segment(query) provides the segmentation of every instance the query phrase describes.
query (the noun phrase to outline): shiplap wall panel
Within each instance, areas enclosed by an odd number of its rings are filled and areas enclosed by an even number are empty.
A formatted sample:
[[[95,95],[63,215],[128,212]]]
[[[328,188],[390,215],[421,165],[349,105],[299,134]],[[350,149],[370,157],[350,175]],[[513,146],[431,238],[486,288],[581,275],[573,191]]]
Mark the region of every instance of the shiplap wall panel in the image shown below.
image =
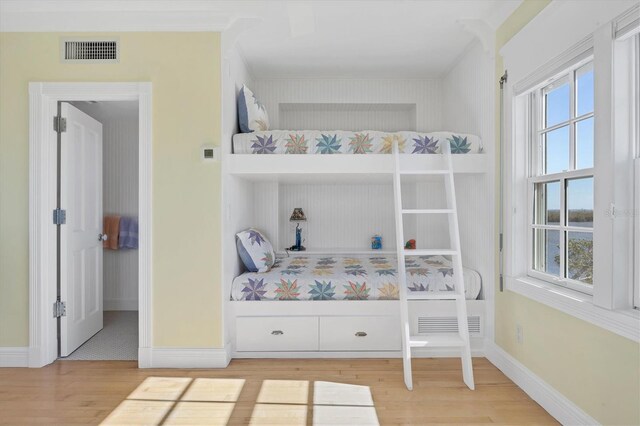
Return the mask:
[[[107,118],[103,124],[104,142],[103,147],[103,188],[104,210],[105,214],[117,214],[123,216],[138,216],[138,119],[137,115],[112,118]],[[116,251],[104,249],[104,299],[105,309],[138,310],[138,250],[124,249]]]
[[[493,117],[493,104],[491,100],[494,95],[493,88],[491,84],[492,68],[492,62],[482,49],[482,45],[476,41],[471,44],[464,55],[460,57],[455,65],[444,78],[442,87],[443,93],[443,125],[446,129],[462,133],[468,133],[480,136],[488,153],[493,154],[493,141],[490,140],[493,133],[492,129],[495,124]]]
[[[456,175],[456,186],[463,261],[464,265],[480,271],[483,282],[481,297],[492,297],[495,269],[494,249],[495,245],[495,189],[494,185],[495,173],[495,137],[494,105],[495,85],[492,81],[494,63],[484,51],[481,44],[475,40],[469,47],[445,77],[443,83],[444,125],[457,131],[479,135],[482,139],[488,162],[487,173],[479,176]]]
[[[442,97],[442,85],[440,79],[411,80],[401,80],[373,79],[367,80],[345,79],[321,79],[261,80],[257,79],[253,82],[255,95],[265,106],[268,112],[272,129],[281,129],[280,116],[280,104],[292,103],[375,104],[415,104],[415,130],[425,132],[442,130],[443,120]],[[361,119],[362,112],[357,111],[351,119],[356,120]],[[349,111],[344,111],[343,119],[350,120]],[[309,126],[313,125],[313,117],[308,117]],[[317,124],[324,126],[329,124],[323,121]]]
[[[279,220],[281,249],[294,243],[294,228],[288,220],[294,207],[302,207],[308,220],[306,224],[307,233],[305,246],[310,249],[319,248],[351,248],[365,250],[370,248],[371,237],[377,233],[383,237],[383,248],[390,249],[395,248],[395,226],[393,206],[393,189],[391,184],[284,184],[280,186]]]
[[[279,114],[280,128],[292,130],[340,130],[351,131],[370,130],[374,129],[380,131],[392,132],[404,130],[416,130],[416,111],[415,107],[402,110],[392,109],[372,109],[366,110],[355,107],[338,109],[326,108],[319,108],[314,110],[292,109],[281,109]]]

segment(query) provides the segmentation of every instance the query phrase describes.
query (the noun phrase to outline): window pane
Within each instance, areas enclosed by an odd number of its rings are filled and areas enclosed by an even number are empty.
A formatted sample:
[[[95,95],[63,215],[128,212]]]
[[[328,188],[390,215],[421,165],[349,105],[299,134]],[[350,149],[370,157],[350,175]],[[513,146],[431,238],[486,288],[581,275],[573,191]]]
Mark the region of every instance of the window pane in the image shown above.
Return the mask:
[[[586,227],[593,228],[593,208],[594,204],[593,197],[593,177],[567,180],[567,191],[566,195],[567,209],[567,226],[573,226]]]
[[[561,172],[569,169],[569,158],[570,154],[569,135],[569,126],[565,126],[544,134],[545,152],[545,164],[544,173],[547,174]]]
[[[560,266],[560,252],[559,245],[560,231],[543,229],[534,229],[534,269],[538,271],[547,273],[552,275],[559,276]]]
[[[590,232],[569,232],[567,244],[567,278],[579,281],[588,284],[593,284],[593,234]]]
[[[545,128],[558,124],[569,119],[570,111],[570,91],[569,84],[565,83],[554,89],[546,93],[545,98]]]
[[[535,184],[535,212],[534,216],[535,224],[560,225],[560,184],[559,180],[554,182],[542,183]]]
[[[594,108],[594,74],[592,69],[581,72],[579,70],[576,80],[576,103],[577,117],[587,113],[593,112]]]
[[[576,169],[590,168],[594,166],[594,118],[593,117],[579,121],[576,125]]]

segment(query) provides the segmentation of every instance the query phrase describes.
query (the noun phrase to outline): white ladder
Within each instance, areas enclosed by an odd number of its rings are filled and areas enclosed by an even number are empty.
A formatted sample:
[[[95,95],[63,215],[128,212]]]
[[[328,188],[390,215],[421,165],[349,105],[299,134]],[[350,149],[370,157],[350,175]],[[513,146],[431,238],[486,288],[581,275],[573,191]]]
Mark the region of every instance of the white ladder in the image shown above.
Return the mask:
[[[463,381],[470,389],[474,389],[474,382],[463,276],[453,172],[450,144],[446,141],[443,145],[443,154],[447,168],[439,170],[401,170],[400,158],[398,144],[394,143],[393,150],[395,163],[394,180],[396,235],[402,336],[404,379],[407,389],[412,390],[411,349],[419,347],[432,347],[459,348],[461,353]],[[440,292],[409,292],[407,286],[405,256],[446,255],[452,258],[455,286],[454,291]],[[429,335],[411,335],[409,320],[408,300],[455,300],[457,316],[458,332],[449,334],[441,333]],[[446,214],[448,218],[450,241],[450,249],[404,249],[403,216],[408,214],[430,215],[435,214]],[[447,203],[447,209],[404,209],[402,204],[401,187],[401,179],[402,175],[440,175],[444,177]]]

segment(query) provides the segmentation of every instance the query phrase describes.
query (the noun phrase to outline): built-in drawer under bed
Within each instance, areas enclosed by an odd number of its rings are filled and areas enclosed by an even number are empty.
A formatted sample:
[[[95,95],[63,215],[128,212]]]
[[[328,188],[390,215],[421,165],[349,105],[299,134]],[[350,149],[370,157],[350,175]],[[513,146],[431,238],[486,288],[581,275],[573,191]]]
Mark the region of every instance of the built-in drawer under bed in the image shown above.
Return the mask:
[[[277,256],[275,265],[269,272],[263,273],[246,272],[234,279],[231,292],[231,300],[236,301],[333,300],[398,300],[397,256],[381,255],[333,256],[297,255]],[[449,258],[442,256],[412,256],[406,258],[407,283],[409,291],[452,291],[454,286],[453,269]],[[477,299],[481,288],[481,278],[477,271],[463,267],[466,299]]]

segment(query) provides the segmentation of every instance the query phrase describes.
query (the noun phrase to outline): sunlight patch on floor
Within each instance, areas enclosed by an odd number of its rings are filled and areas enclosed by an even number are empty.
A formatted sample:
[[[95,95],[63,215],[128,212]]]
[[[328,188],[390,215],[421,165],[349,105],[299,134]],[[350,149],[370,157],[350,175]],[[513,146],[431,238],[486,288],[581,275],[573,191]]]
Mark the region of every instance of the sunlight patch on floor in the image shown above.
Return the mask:
[[[289,380],[264,380],[262,385],[256,402],[259,403],[284,404],[307,404],[309,396],[309,381]]]
[[[152,400],[177,401],[182,394],[192,381],[194,379],[182,377],[148,377],[129,395],[127,399],[132,400]]]
[[[166,418],[164,425],[210,425],[215,426],[228,424],[230,418],[234,408],[235,403],[203,402],[178,402]]]
[[[189,378],[184,377],[148,377],[122,402],[109,415],[101,424],[110,425],[227,425],[245,383],[244,379]]]
[[[250,425],[306,425],[308,407],[306,404],[302,405],[288,404],[256,404],[251,416]]]
[[[246,383],[244,379],[174,377],[148,377],[123,401],[109,415],[101,424],[106,425],[225,425],[239,416],[247,408],[252,409],[250,418],[240,417],[252,425],[306,425],[310,421],[315,425],[379,425],[370,389],[366,386],[321,381],[315,382],[300,380],[263,380],[253,406],[246,407],[247,403],[251,404],[254,400],[244,401],[245,407],[234,415],[234,410]]]
[[[321,381],[314,382],[314,391],[313,404],[318,405],[359,406],[364,406],[373,407],[374,403],[369,386],[367,386]]]
[[[226,379],[204,378],[196,378],[180,400],[183,401],[216,402],[235,402],[237,401],[245,383],[245,379]]]

